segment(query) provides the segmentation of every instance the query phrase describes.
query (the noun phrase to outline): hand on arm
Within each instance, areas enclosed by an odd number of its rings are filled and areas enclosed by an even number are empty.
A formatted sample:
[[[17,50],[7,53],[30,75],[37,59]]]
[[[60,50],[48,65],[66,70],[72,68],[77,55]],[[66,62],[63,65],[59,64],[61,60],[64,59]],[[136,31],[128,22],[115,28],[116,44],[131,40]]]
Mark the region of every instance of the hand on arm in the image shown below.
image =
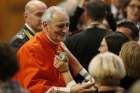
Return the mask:
[[[69,71],[69,69],[68,62],[64,62],[62,59],[61,61],[58,55],[56,55],[54,59],[54,64],[53,64],[56,69],[60,72],[65,72]]]
[[[61,60],[60,57],[59,58],[56,54],[54,61],[54,66],[58,71],[62,73],[64,80],[67,85],[67,87],[70,87],[76,84],[76,82],[74,81],[72,76],[69,70],[68,63],[68,62],[64,62],[64,60]],[[66,60],[68,61],[68,59]]]
[[[67,51],[67,55],[68,53],[70,60],[69,58],[70,62],[69,64],[71,68],[71,69],[75,76],[79,73],[80,75],[84,77],[86,81],[96,82],[94,80],[94,79],[88,72],[80,63],[77,59],[69,50],[62,41],[61,44],[61,45],[65,51],[66,53]]]

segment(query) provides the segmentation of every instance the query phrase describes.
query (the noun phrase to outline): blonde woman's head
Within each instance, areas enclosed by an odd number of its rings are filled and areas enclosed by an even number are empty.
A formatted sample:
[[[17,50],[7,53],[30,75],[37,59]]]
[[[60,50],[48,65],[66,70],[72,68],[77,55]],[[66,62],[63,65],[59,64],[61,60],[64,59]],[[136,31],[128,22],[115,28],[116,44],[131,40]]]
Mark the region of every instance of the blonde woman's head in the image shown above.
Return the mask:
[[[120,57],[110,52],[107,52],[99,54],[92,59],[89,65],[89,71],[91,75],[95,78],[96,83],[104,84],[117,85],[119,82],[125,75],[126,74],[124,65]]]

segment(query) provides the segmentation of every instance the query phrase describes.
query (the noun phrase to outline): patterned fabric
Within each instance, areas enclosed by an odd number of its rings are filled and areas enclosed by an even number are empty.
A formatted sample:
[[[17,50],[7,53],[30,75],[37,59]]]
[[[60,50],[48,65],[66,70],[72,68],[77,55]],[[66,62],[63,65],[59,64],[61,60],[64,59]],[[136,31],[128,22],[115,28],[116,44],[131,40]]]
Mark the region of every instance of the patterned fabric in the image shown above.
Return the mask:
[[[0,93],[30,93],[26,90],[25,90],[21,87],[20,86],[18,82],[16,81],[8,81],[6,82],[1,82],[0,85]]]
[[[34,33],[25,25],[14,37],[10,40],[10,45],[13,47],[18,49],[19,48],[32,37],[36,34]]]

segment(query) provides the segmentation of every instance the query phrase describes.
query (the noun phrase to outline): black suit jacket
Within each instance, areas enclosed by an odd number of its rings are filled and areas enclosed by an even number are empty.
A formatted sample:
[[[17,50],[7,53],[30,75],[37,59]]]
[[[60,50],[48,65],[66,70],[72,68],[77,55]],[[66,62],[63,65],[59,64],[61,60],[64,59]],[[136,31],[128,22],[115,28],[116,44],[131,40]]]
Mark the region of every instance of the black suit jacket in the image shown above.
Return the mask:
[[[79,61],[83,67],[87,69],[90,61],[95,55],[99,53],[98,49],[100,45],[100,43],[104,36],[107,31],[104,29],[96,27],[92,27],[94,28],[90,28],[85,31],[83,31],[72,36],[66,38],[66,40],[64,42],[67,47],[72,53]],[[82,82],[84,78],[79,75],[78,75],[74,78],[76,82]]]
[[[102,39],[106,32],[106,30],[104,29],[93,27],[95,28],[90,28],[85,31],[83,31],[70,37],[66,38],[66,40],[64,42],[68,48],[80,62],[82,65],[83,66],[87,69],[90,61],[98,52],[98,49],[100,45],[100,43]]]

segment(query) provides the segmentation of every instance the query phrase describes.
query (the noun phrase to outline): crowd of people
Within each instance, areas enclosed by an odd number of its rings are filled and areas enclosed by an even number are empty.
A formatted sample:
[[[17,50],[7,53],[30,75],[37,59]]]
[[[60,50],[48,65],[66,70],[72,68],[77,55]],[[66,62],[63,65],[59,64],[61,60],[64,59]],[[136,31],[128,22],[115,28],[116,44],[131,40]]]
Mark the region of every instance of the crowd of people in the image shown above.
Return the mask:
[[[0,42],[0,93],[139,93],[140,81],[136,81],[140,79],[140,38],[140,0],[111,0],[110,5],[104,0],[67,0],[55,6],[47,6],[43,1],[37,0],[29,0],[25,6],[24,17],[25,22],[22,29],[7,43],[8,44]]]

